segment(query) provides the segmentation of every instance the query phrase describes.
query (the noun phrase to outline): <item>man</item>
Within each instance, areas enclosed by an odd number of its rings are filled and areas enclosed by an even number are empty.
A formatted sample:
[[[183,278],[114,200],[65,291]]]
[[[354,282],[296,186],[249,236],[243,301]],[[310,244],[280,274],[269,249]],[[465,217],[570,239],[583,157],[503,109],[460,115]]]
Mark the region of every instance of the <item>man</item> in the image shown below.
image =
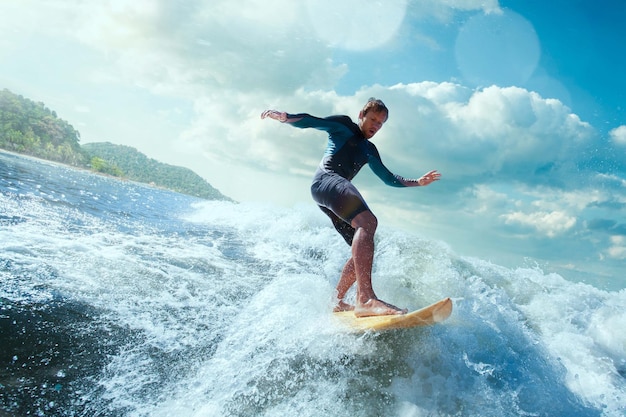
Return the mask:
[[[381,100],[371,98],[359,113],[359,124],[355,124],[348,116],[332,116],[324,118],[318,118],[305,113],[291,114],[274,110],[267,110],[260,115],[263,120],[268,117],[299,128],[313,128],[328,132],[328,144],[321,162],[315,174],[311,188],[312,196],[323,212],[329,216],[335,228],[352,248],[352,255],[343,268],[337,287],[337,304],[334,311],[353,310],[357,317],[406,313],[406,309],[402,309],[378,299],[373,289],[371,276],[374,253],[374,236],[377,226],[377,220],[356,188],[351,182],[363,165],[368,164],[375,174],[388,185],[398,187],[424,186],[440,179],[440,174],[435,170],[429,172],[418,179],[407,179],[392,173],[385,167],[375,146],[370,140],[382,127],[388,118],[389,111]],[[356,282],[357,288],[355,307],[346,303],[344,298],[349,289]]]

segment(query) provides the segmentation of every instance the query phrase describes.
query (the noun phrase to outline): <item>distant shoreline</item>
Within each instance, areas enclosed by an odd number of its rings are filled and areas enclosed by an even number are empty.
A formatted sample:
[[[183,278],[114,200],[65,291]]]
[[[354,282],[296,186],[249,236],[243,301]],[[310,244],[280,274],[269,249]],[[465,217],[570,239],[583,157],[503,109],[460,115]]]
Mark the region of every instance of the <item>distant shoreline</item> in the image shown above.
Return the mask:
[[[0,148],[0,153],[22,158],[33,161],[67,168],[83,172],[105,177],[123,182],[137,184],[155,189],[169,191],[181,194],[184,194],[153,183],[152,184],[144,182],[133,180],[126,177],[120,177],[97,171],[84,167],[77,166],[60,162],[25,154],[20,153]],[[200,197],[195,197],[200,199]]]
[[[74,165],[64,163],[31,155],[12,151],[0,148],[0,153],[2,153],[27,159],[39,162],[46,163],[57,166],[65,167],[75,169],[81,171],[92,173],[97,175],[104,176],[125,181],[133,181],[123,177],[118,177],[108,174],[96,171],[86,167],[82,167]],[[144,183],[138,182],[142,184]]]

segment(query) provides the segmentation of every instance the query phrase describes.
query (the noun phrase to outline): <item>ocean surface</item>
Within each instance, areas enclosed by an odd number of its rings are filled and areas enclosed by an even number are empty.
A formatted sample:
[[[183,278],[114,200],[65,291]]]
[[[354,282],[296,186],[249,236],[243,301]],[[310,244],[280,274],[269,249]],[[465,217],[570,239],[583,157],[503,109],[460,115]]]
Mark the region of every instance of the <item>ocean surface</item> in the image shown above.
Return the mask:
[[[381,298],[413,310],[450,295],[456,304],[452,316],[441,325],[377,334],[349,334],[330,314],[333,289],[349,250],[313,204],[286,209],[267,204],[241,204],[202,200],[130,182],[121,181],[49,163],[0,152],[0,416],[350,416],[568,416],[625,416],[626,408],[626,291],[607,291],[534,268],[513,269],[454,253],[445,244],[381,226],[377,238],[374,285]]]

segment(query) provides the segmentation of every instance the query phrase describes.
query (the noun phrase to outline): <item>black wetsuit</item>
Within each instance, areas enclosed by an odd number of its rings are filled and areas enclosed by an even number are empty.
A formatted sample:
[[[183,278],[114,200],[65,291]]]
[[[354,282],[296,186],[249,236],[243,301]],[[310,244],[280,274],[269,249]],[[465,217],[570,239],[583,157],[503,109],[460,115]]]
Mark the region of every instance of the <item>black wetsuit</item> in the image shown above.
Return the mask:
[[[314,176],[311,191],[313,198],[319,206],[331,219],[335,227],[347,243],[351,246],[355,230],[351,225],[351,221],[360,213],[369,209],[363,198],[351,181],[365,164],[369,164],[372,171],[388,185],[398,187],[404,187],[403,178],[390,172],[383,164],[375,145],[364,137],[358,125],[353,122],[348,116],[332,116],[321,119],[302,112],[302,114],[288,114],[287,122],[298,128],[313,128],[328,132],[328,144],[321,162]]]

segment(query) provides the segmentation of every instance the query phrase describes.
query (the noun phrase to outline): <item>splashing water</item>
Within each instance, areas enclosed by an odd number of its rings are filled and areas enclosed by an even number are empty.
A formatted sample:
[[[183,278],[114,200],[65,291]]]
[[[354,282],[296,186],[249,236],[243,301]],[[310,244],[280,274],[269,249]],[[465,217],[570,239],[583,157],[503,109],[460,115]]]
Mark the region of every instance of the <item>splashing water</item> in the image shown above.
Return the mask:
[[[626,291],[608,292],[533,268],[510,269],[456,255],[444,245],[398,231],[379,229],[373,284],[382,298],[414,310],[449,295],[456,306],[450,320],[437,326],[374,334],[348,334],[330,315],[332,291],[349,250],[314,207],[277,208],[269,205],[210,202],[2,153],[0,157],[0,301],[0,335],[5,351],[0,383],[0,406],[10,415],[171,416],[475,416],[622,416],[625,411],[626,333]]]

